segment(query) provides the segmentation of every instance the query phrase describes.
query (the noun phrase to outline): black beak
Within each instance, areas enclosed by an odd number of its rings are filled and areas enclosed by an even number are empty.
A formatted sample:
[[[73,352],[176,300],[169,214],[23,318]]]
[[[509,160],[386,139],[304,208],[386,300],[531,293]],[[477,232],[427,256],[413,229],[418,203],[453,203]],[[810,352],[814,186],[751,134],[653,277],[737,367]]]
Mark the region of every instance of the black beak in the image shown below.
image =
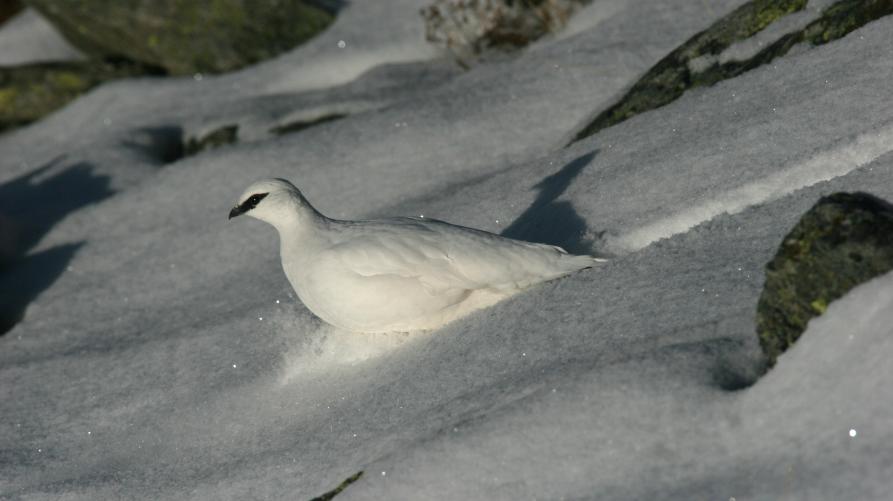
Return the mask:
[[[229,214],[229,220],[255,208],[269,193],[256,193],[240,204],[232,208]]]
[[[234,206],[229,213],[229,215],[228,219],[231,219],[238,216],[242,214],[246,211],[243,206]]]

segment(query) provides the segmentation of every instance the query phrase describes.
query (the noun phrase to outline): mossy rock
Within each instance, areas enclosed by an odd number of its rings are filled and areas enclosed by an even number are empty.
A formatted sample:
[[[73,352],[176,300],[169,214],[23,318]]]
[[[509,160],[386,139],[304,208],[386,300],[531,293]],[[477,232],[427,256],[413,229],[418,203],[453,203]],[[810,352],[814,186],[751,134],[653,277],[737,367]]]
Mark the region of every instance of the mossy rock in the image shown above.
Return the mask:
[[[807,0],[751,0],[684,43],[660,61],[638,80],[620,101],[599,114],[576,135],[572,142],[585,138],[636,115],[665,105],[679,98],[690,88],[710,85],[740,75],[786,54],[796,45],[803,43],[818,45],[835,40],[872,21],[893,13],[893,0],[843,0],[831,5],[815,20],[802,29],[783,35],[747,60],[720,62],[720,54],[735,43],[750,38],[784,16],[803,9],[807,5]]]
[[[0,25],[1,25],[18,13],[22,8],[22,4],[17,0],[0,0]]]
[[[865,193],[838,193],[823,198],[804,215],[783,241],[775,256],[767,266],[765,285],[757,306],[757,329],[760,343],[770,365],[801,336],[811,318],[823,314],[831,302],[841,297],[853,287],[893,269],[893,207],[885,201]]]
[[[495,51],[506,53],[517,50],[544,36],[561,30],[572,15],[592,0],[490,0],[486,1],[464,0],[435,0],[431,5],[421,10],[426,29],[426,40],[451,52],[460,66],[469,67],[473,61],[488,52]]]
[[[329,501],[342,492],[346,488],[351,484],[355,482],[363,475],[364,471],[359,471],[345,480],[338,486],[334,489],[321,495],[314,498],[310,501]]]
[[[314,118],[305,120],[299,120],[282,124],[271,128],[270,131],[272,134],[281,135],[298,132],[317,125],[342,119],[348,116],[346,113],[331,113],[318,116]]]
[[[298,0],[215,0],[207,3],[189,0],[24,0],[28,5],[38,10],[74,45],[90,56],[101,59],[126,59],[161,68],[172,74],[214,73],[233,70],[272,57],[299,45],[327,27],[333,19],[333,13],[316,6],[327,3]]]
[[[40,63],[11,67],[0,67],[0,131],[32,122],[57,109],[97,85],[105,81],[129,76],[146,74],[147,68],[129,63],[112,63],[100,61]]]
[[[185,137],[183,141],[183,153],[187,156],[193,155],[203,151],[235,143],[238,138],[238,125],[231,124],[222,126],[201,134]]]

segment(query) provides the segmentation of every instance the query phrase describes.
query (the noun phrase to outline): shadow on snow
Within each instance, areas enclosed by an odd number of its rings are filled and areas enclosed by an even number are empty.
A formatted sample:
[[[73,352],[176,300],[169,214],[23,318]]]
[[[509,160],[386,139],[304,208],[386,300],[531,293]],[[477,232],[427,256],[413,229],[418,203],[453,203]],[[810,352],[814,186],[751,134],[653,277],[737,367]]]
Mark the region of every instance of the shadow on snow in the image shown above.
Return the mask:
[[[49,230],[68,215],[86,206],[112,196],[108,176],[93,174],[91,165],[80,163],[57,169],[63,157],[58,157],[40,168],[0,185],[0,335],[4,334],[20,321],[27,306],[62,274],[83,242],[77,242],[58,245],[36,252],[30,252]]]
[[[543,243],[560,246],[572,254],[592,254],[594,241],[589,235],[587,223],[578,213],[569,200],[556,200],[564,193],[573,181],[592,160],[599,151],[595,150],[571,161],[557,172],[545,178],[532,187],[539,190],[539,194],[532,204],[510,225],[503,230],[501,236],[533,242]]]

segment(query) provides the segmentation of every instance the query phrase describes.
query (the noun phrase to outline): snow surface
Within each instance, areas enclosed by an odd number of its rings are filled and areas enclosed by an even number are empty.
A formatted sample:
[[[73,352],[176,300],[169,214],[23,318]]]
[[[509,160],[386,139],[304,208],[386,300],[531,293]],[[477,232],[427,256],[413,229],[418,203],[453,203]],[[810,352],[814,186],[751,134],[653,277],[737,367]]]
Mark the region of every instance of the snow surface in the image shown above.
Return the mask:
[[[337,499],[884,499],[893,487],[893,401],[890,397],[893,275],[856,288],[810,325],[803,338],[763,377],[753,318],[765,264],[799,216],[824,193],[859,189],[893,200],[893,52],[893,19],[878,20],[836,42],[789,55],[737,78],[703,89],[564,148],[581,125],[607,106],[662,56],[742,2],[595,2],[580,13],[572,32],[541,41],[518,56],[458,72],[424,43],[418,10],[426,1],[350,2],[325,34],[281,57],[230,75],[172,79],[136,79],[106,84],[38,123],[0,136],[0,214],[18,233],[24,258],[0,277],[0,291],[25,318],[0,339],[0,497],[20,499],[310,499],[359,471],[366,473]],[[279,266],[275,233],[263,224],[225,218],[237,195],[250,181],[269,176],[289,177],[328,216],[350,218],[415,214],[614,257],[610,263],[531,290],[434,333],[353,335],[325,326],[297,302]],[[237,123],[241,142],[174,161],[182,135]],[[269,133],[277,124],[344,112],[347,117],[281,136]]]
[[[6,22],[0,30],[0,66],[9,66],[37,62],[78,60],[84,58],[83,54],[77,49],[72,46],[39,14],[31,8],[27,8]]]

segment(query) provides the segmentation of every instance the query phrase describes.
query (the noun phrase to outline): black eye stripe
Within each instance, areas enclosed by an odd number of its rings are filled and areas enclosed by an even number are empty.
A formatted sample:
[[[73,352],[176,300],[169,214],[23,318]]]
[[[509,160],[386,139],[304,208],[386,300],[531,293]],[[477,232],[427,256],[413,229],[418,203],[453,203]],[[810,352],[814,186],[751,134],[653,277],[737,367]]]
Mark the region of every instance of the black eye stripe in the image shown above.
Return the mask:
[[[242,203],[241,207],[244,211],[242,212],[250,210],[256,207],[261,200],[269,194],[267,193],[258,193],[260,194],[255,194],[251,196]]]

